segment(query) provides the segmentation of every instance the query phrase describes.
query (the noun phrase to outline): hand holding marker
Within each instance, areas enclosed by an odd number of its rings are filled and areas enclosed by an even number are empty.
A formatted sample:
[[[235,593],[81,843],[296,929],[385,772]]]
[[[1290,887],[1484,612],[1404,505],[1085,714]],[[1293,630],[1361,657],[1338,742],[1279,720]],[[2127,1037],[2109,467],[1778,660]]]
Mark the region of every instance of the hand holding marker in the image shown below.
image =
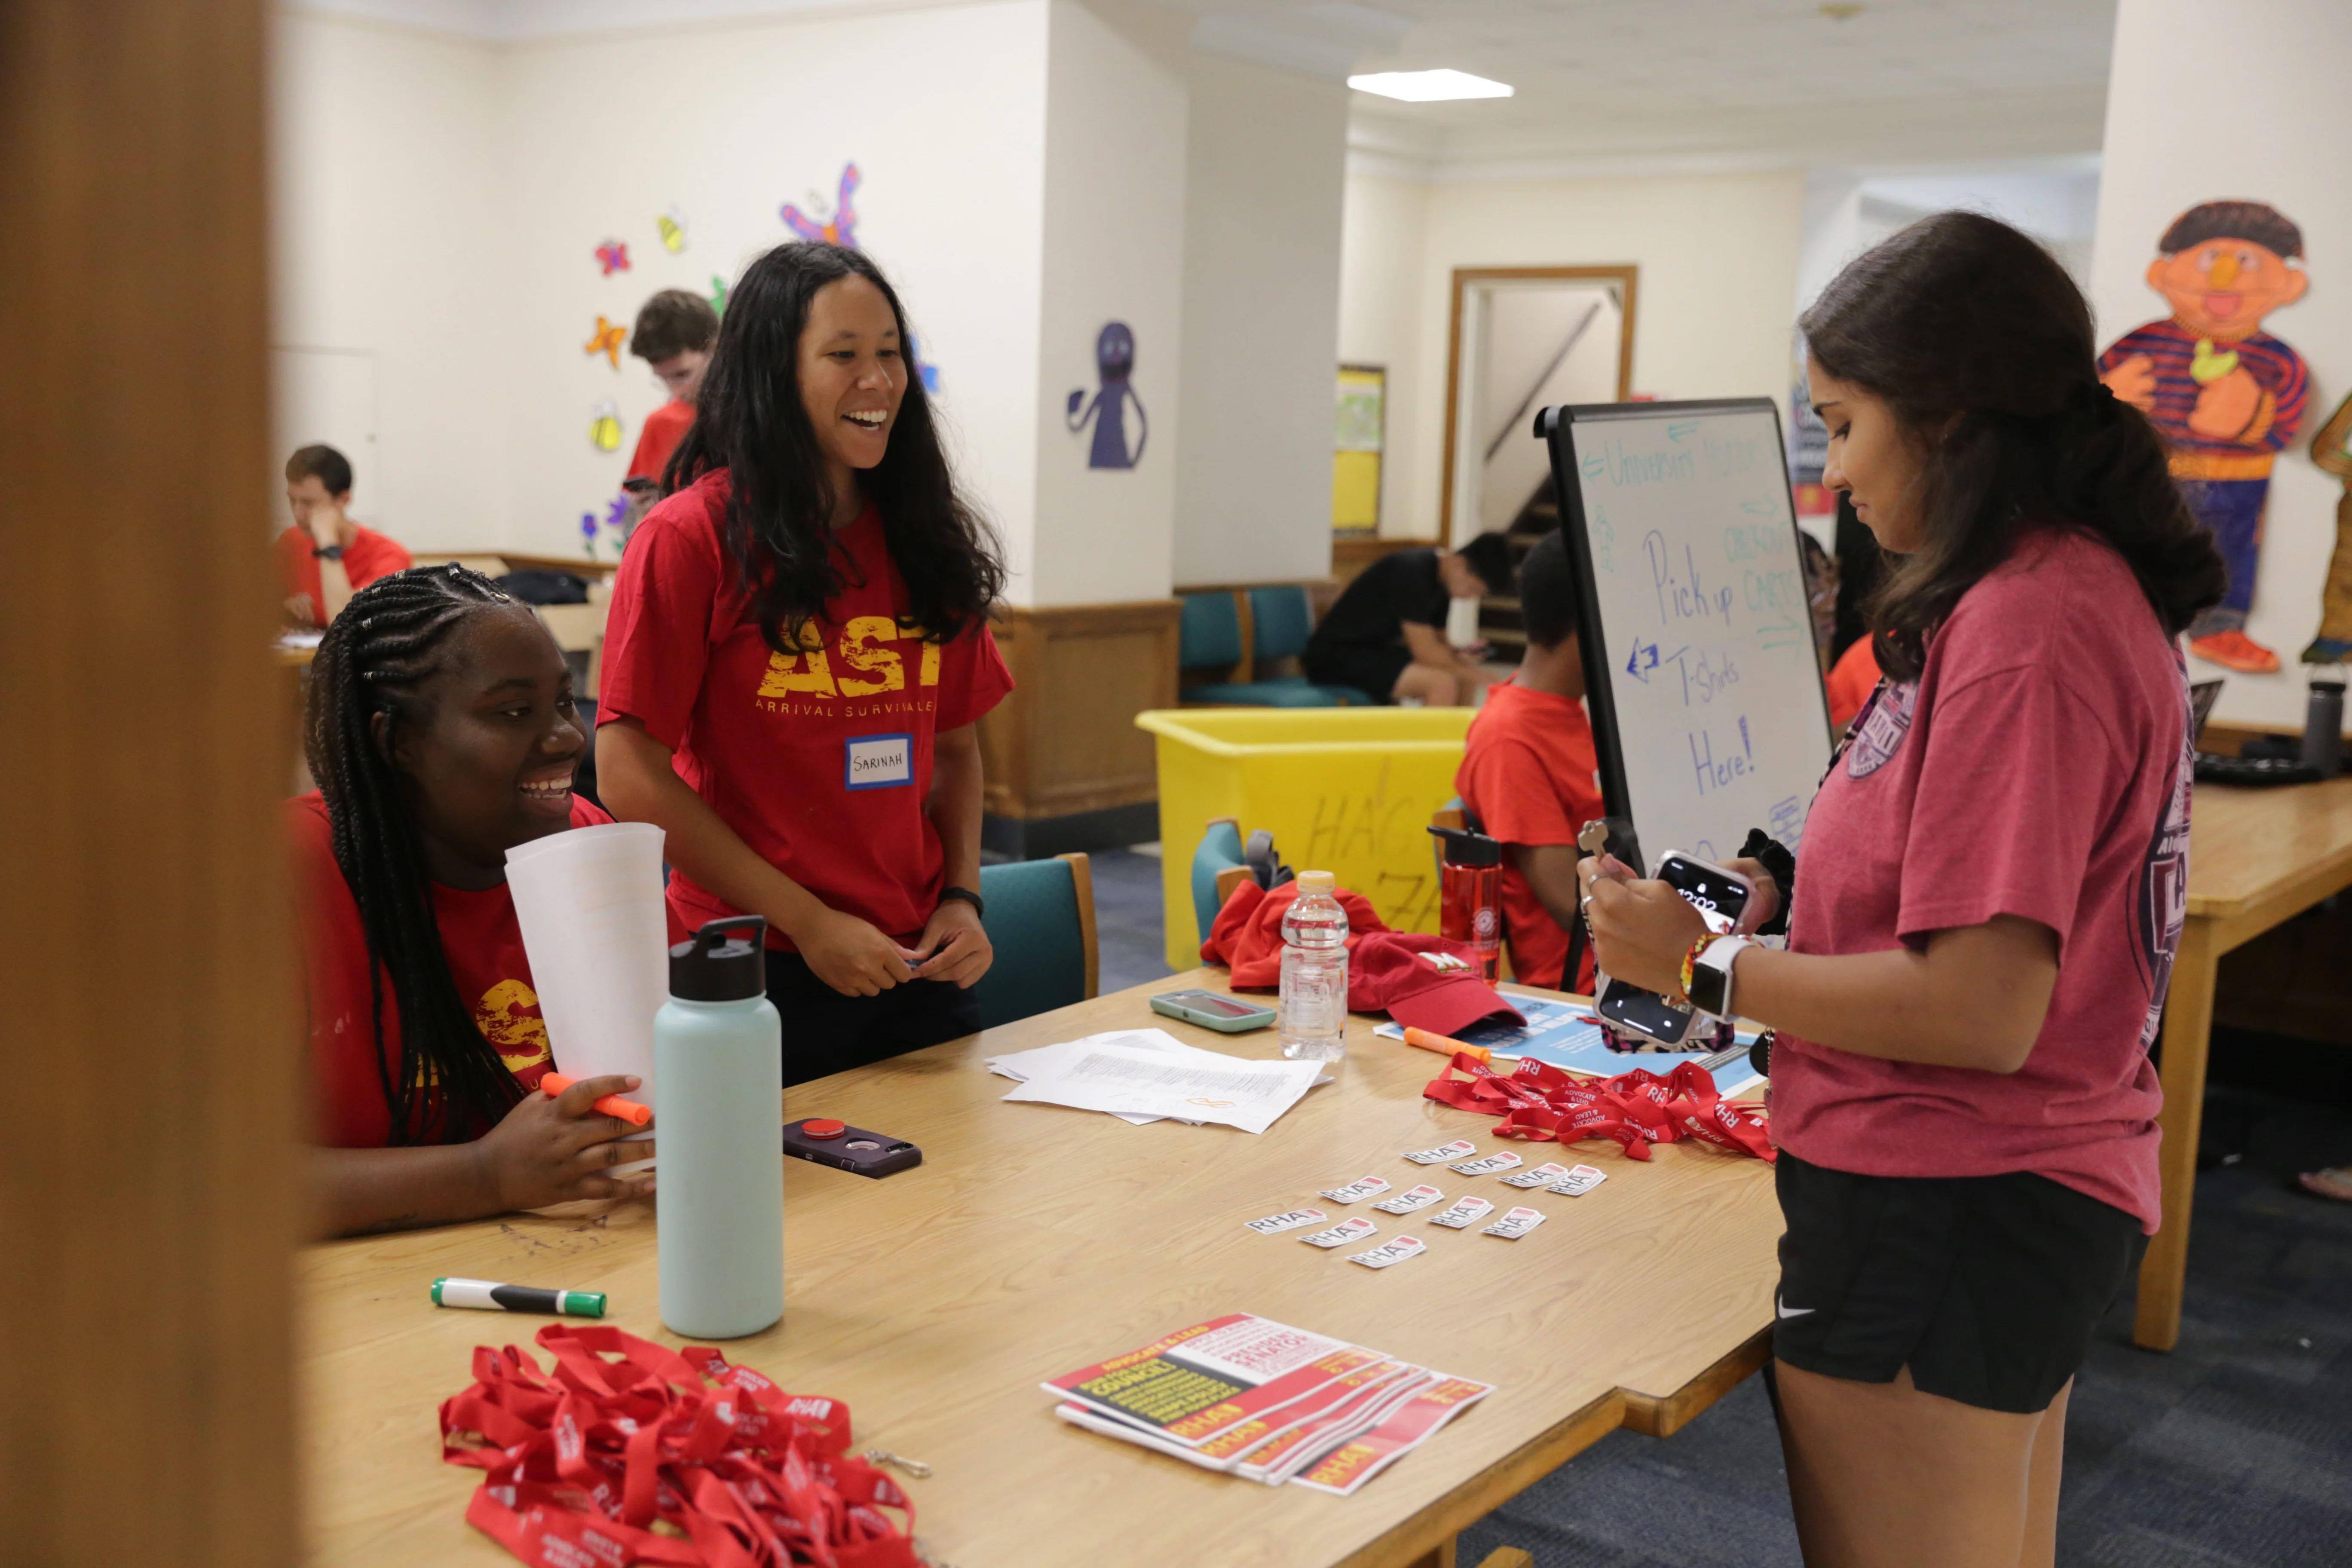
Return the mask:
[[[650,1108],[615,1093],[599,1098],[592,1102],[592,1109],[641,1128],[650,1123],[654,1113]],[[577,1080],[566,1075],[550,1071],[541,1076],[538,1086],[551,1099],[561,1094]]]

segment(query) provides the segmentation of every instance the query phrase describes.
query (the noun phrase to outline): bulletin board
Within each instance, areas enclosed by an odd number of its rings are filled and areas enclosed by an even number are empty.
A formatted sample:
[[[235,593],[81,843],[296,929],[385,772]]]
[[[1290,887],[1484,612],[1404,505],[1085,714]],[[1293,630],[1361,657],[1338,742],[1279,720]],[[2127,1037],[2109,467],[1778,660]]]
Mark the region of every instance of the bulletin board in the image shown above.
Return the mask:
[[[1332,528],[1338,533],[1355,535],[1377,533],[1379,526],[1385,425],[1385,367],[1374,365],[1342,364],[1338,374]]]

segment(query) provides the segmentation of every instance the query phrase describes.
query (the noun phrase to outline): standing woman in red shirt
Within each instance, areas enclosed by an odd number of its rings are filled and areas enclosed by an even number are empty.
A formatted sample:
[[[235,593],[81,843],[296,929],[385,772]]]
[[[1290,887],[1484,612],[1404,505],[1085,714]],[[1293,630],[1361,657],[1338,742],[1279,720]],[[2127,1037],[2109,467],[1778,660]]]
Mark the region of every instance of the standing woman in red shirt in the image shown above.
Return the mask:
[[[2088,308],[2058,263],[2027,237],[1977,214],[1946,213],[1914,225],[1848,266],[1803,318],[1812,395],[1830,435],[1825,483],[1846,493],[1894,563],[1867,611],[1885,679],[1816,795],[1795,863],[1787,952],[1713,937],[1673,890],[1609,862],[1584,874],[1599,961],[1611,973],[1771,1026],[1776,1181],[1785,1220],[1773,1367],[1798,1532],[1811,1567],[2009,1568],[2052,1563],[2067,1394],[2094,1332],[2159,1218],[2158,1081],[2149,1058],[2185,910],[2191,750],[2179,633],[2223,592],[2222,563],[2173,488],[2156,431],[2098,384]]]
[[[602,796],[619,816],[665,828],[674,928],[751,912],[769,921],[769,993],[787,1022],[786,1083],[800,1082],[964,1035],[979,1027],[973,985],[992,963],[978,892],[982,768],[975,723],[1013,684],[985,621],[1005,577],[992,533],[952,479],[920,379],[910,375],[905,313],[882,273],[861,253],[833,245],[794,242],[756,259],[731,292],[689,431],[665,475],[669,493],[634,534],[614,588],[599,697],[598,775]]]

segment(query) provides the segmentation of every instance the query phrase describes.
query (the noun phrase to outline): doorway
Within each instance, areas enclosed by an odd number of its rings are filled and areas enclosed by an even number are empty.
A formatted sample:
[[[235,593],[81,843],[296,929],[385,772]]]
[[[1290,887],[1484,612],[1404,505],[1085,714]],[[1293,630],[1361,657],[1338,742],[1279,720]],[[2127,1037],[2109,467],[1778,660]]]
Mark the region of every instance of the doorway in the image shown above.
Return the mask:
[[[1547,448],[1530,436],[1533,413],[1551,405],[1617,402],[1630,398],[1637,268],[1623,266],[1455,268],[1453,274],[1441,533],[1447,545],[1457,544],[1485,531],[1544,532],[1557,521]]]

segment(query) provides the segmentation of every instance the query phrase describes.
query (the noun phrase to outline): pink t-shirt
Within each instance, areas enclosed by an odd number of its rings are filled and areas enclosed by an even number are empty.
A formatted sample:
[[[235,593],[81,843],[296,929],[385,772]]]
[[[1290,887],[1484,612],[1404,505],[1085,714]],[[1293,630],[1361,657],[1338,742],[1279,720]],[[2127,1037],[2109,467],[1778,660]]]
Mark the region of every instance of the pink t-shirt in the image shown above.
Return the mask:
[[[1780,1145],[1821,1166],[1864,1174],[1931,1177],[2034,1172],[2137,1216],[2150,1234],[2158,1224],[2158,1078],[2148,1061],[2185,914],[2191,761],[2185,668],[2126,563],[2105,543],[2077,531],[2037,531],[1965,595],[1932,640],[1919,681],[1882,687],[1814,800],[1802,841],[1790,942],[1795,952],[1847,954],[1922,945],[1931,933],[2012,914],[2057,932],[2061,966],[2044,1025],[2023,1068],[2014,1075],[1881,1060],[1782,1035],[1773,1060],[1773,1132]]]

